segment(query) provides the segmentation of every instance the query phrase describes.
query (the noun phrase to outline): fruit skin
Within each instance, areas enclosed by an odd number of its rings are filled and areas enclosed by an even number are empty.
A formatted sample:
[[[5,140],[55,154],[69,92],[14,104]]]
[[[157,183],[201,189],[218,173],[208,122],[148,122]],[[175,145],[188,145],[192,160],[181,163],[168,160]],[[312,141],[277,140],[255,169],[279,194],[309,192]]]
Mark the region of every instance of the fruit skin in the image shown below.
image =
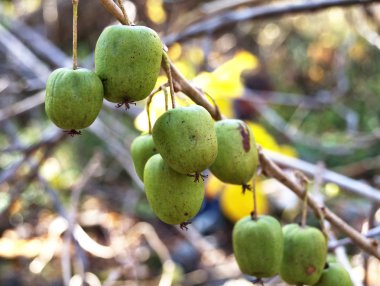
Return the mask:
[[[153,139],[156,147],[159,152],[168,165],[176,171],[183,174],[200,173],[211,165],[214,161],[217,155],[217,139],[214,127],[214,122],[212,118],[205,108],[195,105],[196,106],[180,107],[169,110],[158,118],[153,128]]]
[[[217,136],[218,148],[218,154],[216,159],[209,169],[219,179],[224,182],[232,184],[244,185],[253,177],[256,172],[258,164],[258,157],[256,145],[252,132],[248,126],[243,121],[236,119],[225,119],[215,123],[215,128]]]
[[[281,263],[283,252],[283,235],[280,223],[273,217],[264,215],[257,218],[257,220],[252,220],[251,216],[247,216],[238,221],[235,225],[233,231],[233,248],[236,259],[240,269],[243,273],[254,276],[258,278],[271,277],[278,273]]]
[[[155,147],[152,136],[151,134],[145,134],[139,136],[135,138],[131,145],[131,155],[134,165],[137,174],[142,181],[143,181],[144,168],[146,163],[150,157],[157,153],[157,149]]]
[[[97,42],[95,49],[95,71],[103,82],[105,97],[108,101],[118,103],[126,101],[131,102],[141,100],[147,97],[154,88],[160,69],[162,57],[162,50],[163,46],[159,37],[155,31],[145,26],[134,26],[117,25],[107,27],[101,34]]]
[[[302,227],[297,224],[290,224],[283,227],[284,239],[284,250],[283,259],[280,270],[280,277],[286,282],[290,284],[299,284],[312,285],[317,282],[321,275],[326,261],[327,253],[327,242],[325,237],[322,232],[318,229],[310,226]]]
[[[329,262],[328,267],[323,270],[322,275],[318,281],[314,286],[351,286],[353,285],[349,274],[341,265],[337,263]]]
[[[160,220],[168,224],[179,224],[186,222],[197,214],[202,204],[204,196],[204,187],[202,183],[194,183],[193,178],[176,172],[168,166],[159,153],[151,157],[146,163],[144,171],[144,181],[145,189],[148,201],[153,211]]]
[[[101,81],[95,73],[87,69],[81,68],[75,70],[67,68],[59,68],[52,72],[49,77],[46,84],[45,111],[52,122],[59,127],[66,130],[86,128],[92,124],[98,115],[101,109],[103,100],[103,86]]]

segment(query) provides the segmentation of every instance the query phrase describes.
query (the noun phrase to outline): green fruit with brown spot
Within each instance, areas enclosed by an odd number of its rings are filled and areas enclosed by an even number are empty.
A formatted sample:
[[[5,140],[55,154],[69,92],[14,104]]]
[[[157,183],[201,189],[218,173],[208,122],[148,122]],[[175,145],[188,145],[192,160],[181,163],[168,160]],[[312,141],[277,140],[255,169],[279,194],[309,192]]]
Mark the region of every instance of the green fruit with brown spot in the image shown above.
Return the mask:
[[[146,163],[144,171],[144,182],[147,199],[153,211],[160,220],[168,224],[180,224],[186,222],[197,214],[201,207],[204,196],[204,183],[194,182],[194,179],[186,175],[177,172],[170,168],[168,164],[163,160],[160,154],[155,154]]]
[[[109,101],[117,103],[138,101],[147,97],[153,89],[159,74],[162,57],[162,43],[156,32],[149,28],[144,26],[137,26],[115,25],[106,28],[101,34],[97,42],[95,49],[95,71],[102,80],[104,87],[105,98]]]
[[[95,73],[87,69],[81,68],[75,70],[67,68],[60,68],[52,72],[47,81],[46,86],[45,111],[52,122],[59,127],[66,130],[78,129],[82,129],[91,125],[98,115],[101,109],[103,100],[103,86],[101,81]]]
[[[149,158],[155,154],[157,154],[157,150],[155,147],[152,136],[151,134],[144,134],[146,135],[141,135],[135,138],[131,145],[131,155],[134,165],[137,174],[142,181],[143,179],[144,169],[145,165]]]
[[[211,165],[214,161],[217,155],[217,139],[214,127],[214,122],[212,118],[205,108],[195,105],[196,106],[180,107],[169,110],[159,117],[155,123],[152,134],[155,145],[161,155],[171,168],[182,174],[200,173]]]
[[[352,286],[353,284],[349,274],[339,263],[329,262],[326,266],[326,267],[323,271],[321,276],[317,283],[313,285],[316,286]]]
[[[283,259],[280,270],[280,275],[283,280],[290,284],[301,285],[313,285],[318,281],[322,274],[326,260],[327,254],[327,241],[322,232],[318,229],[310,226],[302,227],[297,224],[290,224],[283,227],[284,239],[284,250]]]
[[[255,175],[258,164],[258,155],[255,140],[252,132],[245,122],[235,119],[225,119],[215,123],[215,127],[218,145],[218,154],[215,161],[210,167],[210,171],[219,179],[224,182],[232,184],[239,184],[244,185]]]
[[[274,218],[270,216],[259,216],[256,220],[252,220],[251,216],[247,216],[238,221],[235,225],[233,231],[233,248],[235,257],[241,271],[246,274],[254,276],[258,278],[272,277],[278,273],[280,268],[283,252],[283,235],[280,223]]]

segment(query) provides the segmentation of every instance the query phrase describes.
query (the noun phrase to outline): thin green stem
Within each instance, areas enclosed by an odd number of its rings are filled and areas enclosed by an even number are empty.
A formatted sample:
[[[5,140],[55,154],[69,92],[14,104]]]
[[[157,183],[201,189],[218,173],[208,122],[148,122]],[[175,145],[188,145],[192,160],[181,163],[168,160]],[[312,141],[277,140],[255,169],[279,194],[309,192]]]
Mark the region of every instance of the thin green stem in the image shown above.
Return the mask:
[[[79,0],[72,0],[73,10],[73,70],[75,70],[78,68],[77,57],[77,26],[78,12],[78,8]]]
[[[257,206],[256,189],[256,182],[254,178],[252,184],[253,201],[253,210],[251,216],[252,220],[257,220],[258,216],[257,211]]]
[[[303,201],[302,212],[301,223],[301,227],[305,227],[306,225],[307,218],[308,202],[307,204],[308,196],[308,187],[305,183],[305,188]]]
[[[169,58],[166,52],[164,50],[163,53],[164,68],[168,78],[170,92],[172,104],[172,108],[175,108],[176,106],[174,92],[173,79],[171,71],[171,67]]]
[[[126,23],[128,24],[126,25],[131,25],[133,24],[130,20],[127,14],[122,0],[118,0],[118,3],[121,10]]]
[[[165,111],[168,111],[168,97],[169,95],[167,91],[166,86],[162,86],[162,89],[164,93],[165,99]]]

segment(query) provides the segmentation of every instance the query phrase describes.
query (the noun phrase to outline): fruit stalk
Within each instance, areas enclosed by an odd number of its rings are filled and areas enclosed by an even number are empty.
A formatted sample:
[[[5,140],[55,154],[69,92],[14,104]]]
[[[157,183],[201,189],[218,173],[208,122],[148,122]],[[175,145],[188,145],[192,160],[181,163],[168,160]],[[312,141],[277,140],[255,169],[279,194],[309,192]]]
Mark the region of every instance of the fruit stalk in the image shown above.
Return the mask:
[[[304,193],[303,203],[302,212],[301,223],[301,227],[305,227],[306,226],[307,214],[308,205],[307,204],[308,191],[308,187],[306,186]]]
[[[175,101],[174,92],[173,79],[171,71],[171,67],[170,62],[168,56],[164,50],[163,53],[163,60],[164,68],[168,78],[170,92],[172,104],[172,108],[175,108],[176,104]]]
[[[251,212],[251,216],[252,220],[257,220],[258,216],[257,211],[257,206],[256,189],[255,179],[253,179],[252,187],[253,199],[253,211]]]
[[[78,6],[79,0],[72,0],[73,10],[73,70],[75,70],[78,68],[77,59],[77,26],[78,10]]]
[[[124,18],[125,20],[126,25],[131,25],[133,24],[130,20],[125,10],[125,8],[122,2],[122,0],[118,0],[118,3],[121,10]]]

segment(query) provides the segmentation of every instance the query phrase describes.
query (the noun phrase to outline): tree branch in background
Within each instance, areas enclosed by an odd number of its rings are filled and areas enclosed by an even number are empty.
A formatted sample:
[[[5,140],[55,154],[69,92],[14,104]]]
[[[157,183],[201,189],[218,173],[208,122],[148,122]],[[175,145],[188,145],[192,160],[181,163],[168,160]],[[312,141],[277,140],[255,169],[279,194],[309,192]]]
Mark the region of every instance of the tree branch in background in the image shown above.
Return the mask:
[[[328,0],[330,1],[323,0],[321,1],[300,1],[297,3],[275,4],[249,8],[236,11],[227,12],[194,24],[179,33],[174,33],[163,38],[164,41],[168,46],[176,42],[180,42],[190,38],[204,34],[208,34],[238,23],[249,20],[268,18],[278,16],[290,15],[300,13],[313,12],[333,7],[344,7],[358,5],[364,5],[379,2],[378,0]]]

